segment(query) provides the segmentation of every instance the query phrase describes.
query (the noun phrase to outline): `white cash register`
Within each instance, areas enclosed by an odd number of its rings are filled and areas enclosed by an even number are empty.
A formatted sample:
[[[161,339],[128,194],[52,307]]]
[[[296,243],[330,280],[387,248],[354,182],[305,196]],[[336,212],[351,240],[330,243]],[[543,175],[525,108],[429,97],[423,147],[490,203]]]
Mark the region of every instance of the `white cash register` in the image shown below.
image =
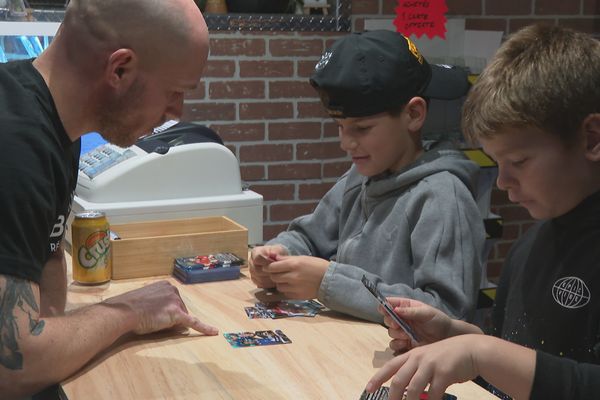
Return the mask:
[[[82,155],[80,159],[78,182],[72,207],[73,213],[88,210],[96,210],[105,212],[111,224],[211,216],[226,216],[247,228],[249,245],[262,243],[262,196],[243,187],[237,159],[212,130],[203,126],[189,123],[172,123],[170,127],[145,138],[140,139],[133,147],[125,148],[105,143]],[[70,241],[70,231],[65,237]]]

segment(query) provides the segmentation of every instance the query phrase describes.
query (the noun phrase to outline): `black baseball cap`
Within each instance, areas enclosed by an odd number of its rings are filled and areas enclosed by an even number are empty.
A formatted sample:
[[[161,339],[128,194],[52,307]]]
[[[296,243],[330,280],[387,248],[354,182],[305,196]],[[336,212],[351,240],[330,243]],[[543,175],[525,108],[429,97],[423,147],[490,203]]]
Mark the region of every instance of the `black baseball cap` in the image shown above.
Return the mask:
[[[310,83],[318,92],[324,105],[331,116],[335,118],[362,117],[396,109],[416,96],[435,99],[451,100],[465,96],[470,86],[467,71],[463,68],[446,65],[429,65],[411,40],[399,33],[387,30],[376,30],[362,33],[352,33],[337,40],[322,56],[310,78]]]

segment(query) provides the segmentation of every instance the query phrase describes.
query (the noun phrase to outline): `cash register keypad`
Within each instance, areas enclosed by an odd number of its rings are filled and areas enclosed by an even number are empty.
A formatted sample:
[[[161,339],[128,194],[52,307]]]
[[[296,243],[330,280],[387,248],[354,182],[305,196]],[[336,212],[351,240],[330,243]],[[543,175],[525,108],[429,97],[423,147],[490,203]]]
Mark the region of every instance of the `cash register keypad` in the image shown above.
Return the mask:
[[[91,179],[115,165],[125,160],[136,156],[136,153],[130,149],[124,149],[110,144],[106,144],[100,146],[93,150],[85,154],[80,157],[79,170],[89,177]]]

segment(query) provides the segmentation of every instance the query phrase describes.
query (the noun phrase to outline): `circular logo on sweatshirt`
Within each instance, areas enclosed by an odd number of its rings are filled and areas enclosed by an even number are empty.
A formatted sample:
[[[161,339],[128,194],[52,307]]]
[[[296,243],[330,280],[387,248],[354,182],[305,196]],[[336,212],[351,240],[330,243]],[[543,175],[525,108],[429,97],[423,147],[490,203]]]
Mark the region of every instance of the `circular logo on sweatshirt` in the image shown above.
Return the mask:
[[[588,304],[591,298],[591,293],[584,281],[577,277],[564,277],[557,280],[552,287],[552,292],[554,300],[563,307],[571,309],[581,308]]]

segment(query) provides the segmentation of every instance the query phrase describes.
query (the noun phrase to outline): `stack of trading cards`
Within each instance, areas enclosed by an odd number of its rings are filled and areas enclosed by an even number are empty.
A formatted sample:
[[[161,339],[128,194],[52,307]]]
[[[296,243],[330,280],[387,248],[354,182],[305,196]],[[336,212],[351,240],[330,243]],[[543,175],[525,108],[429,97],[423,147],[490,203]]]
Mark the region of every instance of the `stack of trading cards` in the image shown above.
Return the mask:
[[[292,341],[280,330],[265,330],[261,331],[228,333],[224,333],[224,337],[230,344],[232,346],[236,348],[243,347],[247,347],[271,345],[278,344],[288,344]]]
[[[389,396],[389,387],[382,386],[372,393],[368,393],[364,390],[359,400],[388,400]],[[446,393],[445,392],[441,400],[457,400],[456,396]],[[419,400],[429,400],[429,396],[427,392],[425,392],[419,395]],[[401,399],[406,400],[406,391]]]
[[[240,277],[240,266],[244,264],[244,260],[231,253],[216,253],[214,254],[175,258],[174,263],[173,275],[184,283],[190,283],[207,282],[236,279]]]
[[[382,386],[375,391],[376,392],[370,393],[363,391],[363,392],[359,400],[388,400],[389,396],[389,387]]]
[[[282,300],[284,301],[271,302],[267,303],[257,302],[254,307],[245,307],[245,311],[250,319],[265,318],[278,319],[276,318],[297,317],[301,316],[308,317],[313,317],[323,310],[325,306],[314,300]]]

